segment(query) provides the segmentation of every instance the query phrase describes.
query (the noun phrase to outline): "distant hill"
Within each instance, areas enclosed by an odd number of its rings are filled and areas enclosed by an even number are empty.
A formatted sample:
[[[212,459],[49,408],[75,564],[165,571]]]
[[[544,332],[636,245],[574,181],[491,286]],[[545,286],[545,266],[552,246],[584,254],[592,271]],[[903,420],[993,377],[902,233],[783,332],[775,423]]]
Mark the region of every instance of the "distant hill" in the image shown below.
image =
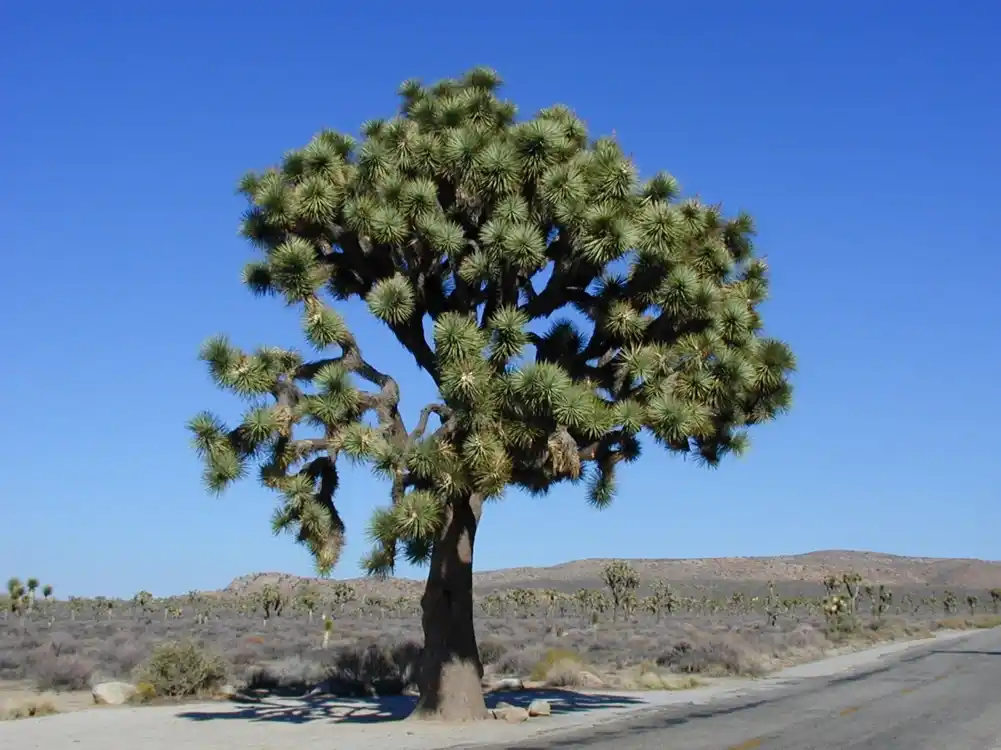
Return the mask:
[[[924,586],[970,590],[1001,588],[1001,562],[967,559],[910,557],[863,551],[829,550],[788,556],[675,559],[629,559],[644,580],[661,579],[680,585],[718,585],[730,588],[743,583],[763,583],[770,580],[785,584],[801,583],[819,585],[826,575],[850,569],[858,571],[868,582],[907,587]],[[475,575],[475,587],[481,591],[502,589],[543,587],[569,591],[584,587],[599,587],[601,569],[610,559],[585,559],[548,567],[525,567],[480,572]],[[310,581],[321,587],[331,583],[323,579],[308,579],[283,573],[272,572],[251,574],[237,578],[225,589],[225,593],[247,593],[270,583],[291,584]],[[349,580],[361,593],[394,596],[420,594],[424,582],[403,578],[392,578],[381,581],[367,578]]]

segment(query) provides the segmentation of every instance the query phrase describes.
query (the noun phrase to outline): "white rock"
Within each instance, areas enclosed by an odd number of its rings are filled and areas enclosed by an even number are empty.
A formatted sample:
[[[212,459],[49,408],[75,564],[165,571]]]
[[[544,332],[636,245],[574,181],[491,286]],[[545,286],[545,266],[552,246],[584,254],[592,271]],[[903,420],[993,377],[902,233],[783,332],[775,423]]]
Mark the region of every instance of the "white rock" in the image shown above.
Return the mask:
[[[541,699],[535,699],[530,704],[528,708],[528,713],[530,717],[534,717],[551,716],[552,710],[551,705],[547,700]]]
[[[101,705],[122,705],[129,701],[137,692],[137,688],[132,684],[118,681],[112,681],[96,684],[92,689],[92,696],[95,703]]]
[[[510,706],[502,709],[495,709],[493,713],[496,718],[513,724],[526,722],[529,717],[529,713],[527,709],[519,707]]]

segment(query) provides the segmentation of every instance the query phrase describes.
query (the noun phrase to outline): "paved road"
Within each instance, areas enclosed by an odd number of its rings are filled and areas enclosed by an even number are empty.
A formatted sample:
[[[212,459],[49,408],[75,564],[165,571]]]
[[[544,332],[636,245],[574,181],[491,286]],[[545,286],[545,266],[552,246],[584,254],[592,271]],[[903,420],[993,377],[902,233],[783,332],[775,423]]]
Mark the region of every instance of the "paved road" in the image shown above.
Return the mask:
[[[875,666],[837,676],[794,680],[774,690],[702,706],[679,706],[596,731],[504,746],[510,750],[649,750],[914,750],[1001,750],[1001,628],[908,651],[904,655],[888,657]]]

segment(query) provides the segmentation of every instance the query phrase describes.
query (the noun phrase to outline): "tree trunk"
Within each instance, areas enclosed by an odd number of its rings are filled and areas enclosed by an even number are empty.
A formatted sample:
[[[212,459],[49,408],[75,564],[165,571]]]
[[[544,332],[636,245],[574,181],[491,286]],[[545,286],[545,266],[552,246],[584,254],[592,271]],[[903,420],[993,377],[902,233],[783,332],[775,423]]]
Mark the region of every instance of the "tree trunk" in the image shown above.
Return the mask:
[[[422,620],[425,640],[418,681],[420,696],[412,718],[459,722],[488,718],[481,683],[483,671],[478,652],[473,619],[473,551],[476,530],[482,509],[483,498],[475,494],[467,499],[453,502],[440,538],[434,545],[425,592],[422,598]]]

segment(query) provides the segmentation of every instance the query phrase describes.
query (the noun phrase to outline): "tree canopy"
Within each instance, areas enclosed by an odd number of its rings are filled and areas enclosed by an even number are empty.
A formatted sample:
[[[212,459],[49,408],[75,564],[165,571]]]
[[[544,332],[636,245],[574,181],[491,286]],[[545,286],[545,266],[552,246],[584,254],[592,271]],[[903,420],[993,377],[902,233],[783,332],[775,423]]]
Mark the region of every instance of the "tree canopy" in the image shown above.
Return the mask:
[[[500,97],[497,73],[483,68],[428,86],[412,80],[401,85],[398,115],[363,123],[360,138],[324,129],[302,148],[288,152],[278,166],[244,176],[239,188],[249,201],[241,233],[263,253],[246,267],[242,278],[251,291],[301,309],[303,331],[315,357],[295,348],[268,346],[245,352],[221,336],[210,339],[200,353],[216,383],[249,402],[241,424],[231,428],[206,411],[189,422],[205,466],[206,486],[217,492],[257,467],[261,483],[281,494],[273,528],[292,532],[312,553],[321,572],[330,572],[341,550],[344,530],[335,502],[339,457],[368,462],[388,482],[391,503],[375,512],[369,531],[375,546],[365,565],[373,573],[391,573],[399,554],[414,562],[428,561],[450,503],[473,493],[490,499],[514,485],[540,494],[559,481],[586,483],[588,500],[600,508],[613,500],[617,467],[640,457],[642,432],[665,449],[713,464],[748,447],[747,427],[770,420],[790,406],[794,358],[786,343],[764,335],[759,307],[768,295],[767,265],[753,250],[754,224],[748,213],[726,216],[721,207],[681,196],[677,181],[663,171],[641,182],[636,166],[613,137],[590,138],[583,122],[567,106],[551,106],[520,122],[515,105]],[[358,296],[436,383],[441,399],[427,405],[411,430],[400,415],[398,381],[374,367],[336,309],[336,301]]]

